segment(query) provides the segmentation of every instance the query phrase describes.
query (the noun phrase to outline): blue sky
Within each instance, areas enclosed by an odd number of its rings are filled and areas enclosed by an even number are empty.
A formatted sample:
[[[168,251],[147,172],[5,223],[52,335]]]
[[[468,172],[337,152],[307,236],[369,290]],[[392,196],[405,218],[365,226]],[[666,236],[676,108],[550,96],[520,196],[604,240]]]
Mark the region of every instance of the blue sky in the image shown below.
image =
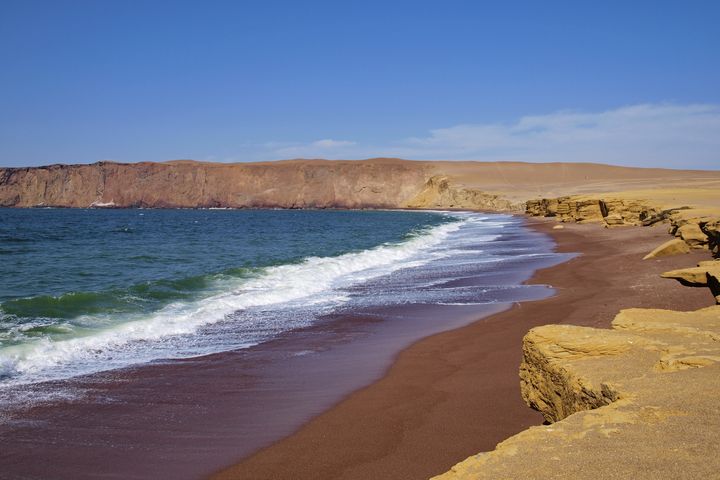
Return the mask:
[[[357,158],[386,155],[408,158],[549,161],[592,161],[630,165],[720,169],[720,1],[553,2],[409,1],[362,2],[276,1],[66,1],[0,0],[0,166],[93,162],[104,158],[120,161],[158,161],[181,158],[218,161],[256,161],[298,157]]]

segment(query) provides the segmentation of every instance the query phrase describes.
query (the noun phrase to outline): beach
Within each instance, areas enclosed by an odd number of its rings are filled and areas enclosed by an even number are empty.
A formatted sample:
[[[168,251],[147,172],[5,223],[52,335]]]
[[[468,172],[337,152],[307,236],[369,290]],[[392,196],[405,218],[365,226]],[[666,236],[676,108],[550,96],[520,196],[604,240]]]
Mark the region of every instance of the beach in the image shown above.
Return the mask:
[[[46,383],[24,391],[28,399],[49,391],[68,392],[5,418],[2,428],[3,477],[75,478],[79,470],[91,477],[261,478],[426,478],[445,472],[456,463],[478,452],[492,450],[497,443],[533,425],[541,425],[543,417],[522,402],[518,374],[523,336],[534,326],[556,323],[606,328],[620,309],[633,307],[693,310],[713,304],[709,289],[689,289],[658,274],[710,258],[707,250],[643,261],[642,256],[669,238],[665,226],[604,228],[598,224],[557,223],[554,219],[505,216],[502,229],[514,225],[503,240],[471,247],[506,252],[546,252],[539,255],[522,253],[499,269],[484,269],[481,256],[470,260],[479,270],[471,276],[443,282],[451,288],[471,288],[475,285],[525,283],[527,291],[514,304],[416,305],[358,308],[340,315],[329,315],[318,324],[294,329],[254,347],[177,360],[155,362]],[[362,289],[381,295],[385,287],[370,284]]]
[[[525,405],[521,398],[518,371],[521,358],[522,337],[533,327],[553,322],[606,328],[620,309],[633,307],[693,310],[713,304],[713,299],[708,289],[690,289],[660,277],[658,273],[709,258],[708,251],[694,251],[690,254],[643,261],[642,256],[667,239],[666,229],[632,227],[604,229],[597,225],[566,224],[562,230],[554,230],[555,221],[531,220],[531,227],[553,236],[559,251],[581,253],[578,257],[554,267],[537,272],[530,281],[554,286],[558,293],[549,299],[518,304],[509,310],[478,321],[468,326],[422,339],[402,352],[380,380],[354,393],[328,411],[315,418],[289,437],[218,473],[214,478],[385,478],[402,479],[427,478],[447,471],[452,465],[478,452],[492,450],[497,443],[526,428],[543,422],[542,416]]]
[[[201,478],[282,439],[353,392],[381,378],[398,352],[419,339],[468,324],[509,307],[513,302],[544,298],[554,292],[546,285],[522,285],[535,270],[564,261],[568,255],[554,253],[551,238],[526,226],[524,217],[472,213],[243,211],[42,211],[17,211],[21,218],[68,216],[74,223],[92,223],[102,236],[110,234],[133,252],[133,241],[147,242],[162,223],[187,231],[189,226],[198,225],[204,241],[228,245],[208,222],[224,227],[231,220],[242,228],[242,220],[331,222],[335,245],[342,226],[362,227],[362,222],[441,221],[394,243],[331,257],[267,267],[250,275],[193,277],[175,282],[143,283],[130,289],[6,302],[5,309],[19,313],[22,306],[60,314],[61,306],[84,322],[123,319],[121,313],[97,314],[76,299],[90,298],[92,309],[99,305],[98,298],[118,308],[145,291],[173,294],[167,305],[129,314],[125,321],[75,337],[50,337],[50,341],[25,340],[23,357],[6,357],[11,360],[2,390],[3,412],[0,433],[3,468],[0,477],[75,478],[80,471],[91,477],[146,478]],[[156,338],[153,332],[201,325],[189,333]],[[197,250],[180,239],[168,255]],[[200,256],[204,263],[228,261],[225,253]],[[95,264],[99,282],[107,279],[102,264]],[[204,286],[190,297],[184,293],[189,286]],[[167,248],[156,251],[145,247],[146,255],[163,255]],[[114,269],[131,277],[136,269]],[[125,258],[124,253],[116,248],[112,258]],[[183,291],[167,291],[171,285],[182,285]],[[234,347],[254,338],[256,344]],[[68,245],[67,252],[84,253]],[[58,318],[58,326],[73,324]],[[45,258],[34,255],[36,264]]]
[[[2,2],[0,117],[0,480],[573,480],[582,479],[661,480],[720,478],[720,122],[720,2],[591,3],[513,2],[92,2],[35,0]]]

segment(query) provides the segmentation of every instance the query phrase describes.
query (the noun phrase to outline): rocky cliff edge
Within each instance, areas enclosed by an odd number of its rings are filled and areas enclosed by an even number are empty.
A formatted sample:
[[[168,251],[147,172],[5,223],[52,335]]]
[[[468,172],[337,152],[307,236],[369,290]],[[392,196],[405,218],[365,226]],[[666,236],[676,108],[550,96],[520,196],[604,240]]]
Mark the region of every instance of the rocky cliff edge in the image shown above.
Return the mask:
[[[523,345],[524,359],[520,369],[522,394],[527,403],[541,412],[549,424],[531,428],[499,444],[494,451],[476,455],[456,465],[448,472],[435,478],[439,480],[481,479],[610,478],[646,479],[671,478],[717,478],[720,466],[717,448],[720,443],[720,405],[717,401],[720,390],[720,305],[692,312],[645,309],[622,310],[614,320],[612,330],[563,325],[551,325],[535,328],[526,335]]]

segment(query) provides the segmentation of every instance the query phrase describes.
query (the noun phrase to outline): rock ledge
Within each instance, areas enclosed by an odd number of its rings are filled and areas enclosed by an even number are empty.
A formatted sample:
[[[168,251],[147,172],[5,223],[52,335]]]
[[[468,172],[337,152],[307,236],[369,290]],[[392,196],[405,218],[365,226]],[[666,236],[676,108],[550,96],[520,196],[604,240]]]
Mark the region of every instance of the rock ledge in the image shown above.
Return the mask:
[[[550,325],[532,329],[523,340],[524,359],[521,369],[522,392],[526,402],[543,413],[550,425],[533,427],[499,444],[494,451],[472,456],[436,479],[458,479],[623,478],[643,479],[672,478],[716,478],[720,468],[717,446],[720,442],[720,405],[717,401],[720,390],[720,305],[691,312],[649,309],[625,309],[614,318],[612,330],[562,325]]]

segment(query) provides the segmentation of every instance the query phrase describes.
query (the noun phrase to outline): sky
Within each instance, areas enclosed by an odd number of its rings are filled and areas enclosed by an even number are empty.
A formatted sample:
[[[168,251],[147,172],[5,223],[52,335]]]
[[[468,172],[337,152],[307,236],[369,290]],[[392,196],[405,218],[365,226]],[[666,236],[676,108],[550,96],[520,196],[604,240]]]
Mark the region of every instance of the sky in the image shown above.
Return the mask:
[[[234,162],[303,158],[357,159],[379,156],[443,160],[574,161],[679,168],[720,168],[720,3],[716,1],[420,1],[278,1],[0,0],[0,166],[27,166],[57,163],[87,163],[103,160],[127,162],[179,159]]]

